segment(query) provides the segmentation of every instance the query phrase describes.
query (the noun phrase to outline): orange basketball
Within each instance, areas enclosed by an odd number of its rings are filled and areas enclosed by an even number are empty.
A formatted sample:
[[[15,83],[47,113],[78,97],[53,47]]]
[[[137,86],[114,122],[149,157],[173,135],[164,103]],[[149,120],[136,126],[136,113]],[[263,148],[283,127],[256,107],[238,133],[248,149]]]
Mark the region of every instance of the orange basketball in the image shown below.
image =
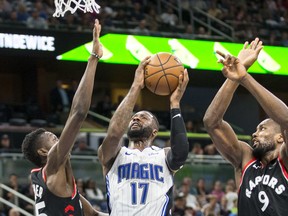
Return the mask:
[[[157,53],[151,57],[151,60],[145,69],[145,76],[144,74],[145,82],[145,86],[152,92],[158,95],[163,95],[161,96],[169,95],[177,88],[179,80],[179,75],[184,73],[184,67],[180,60],[175,56],[170,53],[162,52]]]

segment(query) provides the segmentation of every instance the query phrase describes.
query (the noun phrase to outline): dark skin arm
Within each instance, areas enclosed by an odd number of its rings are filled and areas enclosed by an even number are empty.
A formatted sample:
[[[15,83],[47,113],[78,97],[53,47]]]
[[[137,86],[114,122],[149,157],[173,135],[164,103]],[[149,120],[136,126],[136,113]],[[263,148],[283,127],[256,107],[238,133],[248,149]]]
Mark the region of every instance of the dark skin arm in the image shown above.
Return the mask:
[[[205,127],[217,149],[222,155],[225,158],[234,166],[236,170],[241,171],[243,167],[252,157],[252,150],[250,146],[246,143],[239,140],[236,135],[231,126],[225,121],[223,119],[225,113],[232,100],[234,93],[239,85],[238,83],[231,80],[227,79],[217,93],[207,110],[203,119]],[[219,62],[223,64],[223,73],[225,76],[225,71],[227,67],[231,67],[234,66],[235,70],[239,69],[244,70],[248,69],[257,59],[258,55],[262,48],[262,42],[257,38],[251,42],[250,46],[248,46],[248,42],[245,42],[244,46],[238,55],[238,59],[229,55],[223,60]],[[224,55],[220,52],[216,52],[222,56]]]
[[[47,185],[50,191],[56,195],[63,197],[68,197],[72,195],[73,191],[73,176],[72,169],[70,163],[70,153],[75,141],[77,135],[82,124],[85,119],[89,109],[91,103],[91,99],[94,85],[94,80],[96,69],[99,60],[91,55],[88,61],[87,66],[73,99],[70,113],[60,137],[58,142],[52,147],[48,153],[48,157],[46,167],[45,169],[47,177]],[[102,47],[99,41],[99,36],[101,29],[101,27],[98,20],[96,20],[94,25],[93,36],[93,52],[97,53],[101,57],[103,54]],[[67,190],[63,190],[64,187]]]
[[[280,139],[282,139],[283,144],[280,149],[280,156],[283,160],[286,169],[288,169],[288,158],[287,149],[288,142],[287,138],[288,118],[288,107],[278,98],[272,93],[255,80],[250,74],[248,74],[244,67],[240,65],[236,65],[237,62],[230,66],[224,66],[223,71],[224,76],[235,82],[237,82],[247,89],[255,98],[264,110],[269,117],[279,124],[282,130],[282,134]]]
[[[110,214],[100,212],[93,208],[89,202],[81,195],[80,194],[80,199],[83,206],[84,211],[84,215],[87,216],[107,216]]]
[[[144,87],[144,70],[145,66],[149,63],[151,57],[146,57],[139,65],[135,72],[134,80],[130,89],[128,93],[118,107],[115,112],[111,120],[108,128],[107,135],[103,141],[102,145],[99,147],[98,152],[99,159],[103,166],[103,171],[104,177],[108,173],[117,155],[121,148],[121,140],[123,136],[126,131],[132,115],[135,104],[141,91]]]

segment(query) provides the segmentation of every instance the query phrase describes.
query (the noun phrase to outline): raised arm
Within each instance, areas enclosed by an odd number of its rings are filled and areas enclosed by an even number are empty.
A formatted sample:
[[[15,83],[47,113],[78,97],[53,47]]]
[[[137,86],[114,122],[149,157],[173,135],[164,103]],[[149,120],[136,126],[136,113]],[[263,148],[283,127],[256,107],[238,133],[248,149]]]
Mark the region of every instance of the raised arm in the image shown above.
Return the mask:
[[[73,99],[70,112],[67,120],[58,142],[49,152],[46,170],[47,171],[47,175],[52,174],[58,171],[59,167],[65,165],[64,161],[65,162],[68,158],[80,128],[87,115],[90,106],[94,83],[94,79],[97,65],[99,60],[96,56],[91,55],[88,60],[87,66]],[[99,41],[99,37],[101,29],[101,25],[100,25],[98,20],[95,20],[93,32],[93,48],[92,53],[98,54],[99,58],[103,55],[102,47]]]
[[[175,91],[174,91],[170,97],[170,101],[171,123],[171,134],[170,138],[171,148],[166,149],[167,164],[172,171],[176,171],[181,168],[184,164],[187,158],[188,153],[189,149],[188,139],[187,138],[185,124],[181,114],[180,106],[180,102],[189,81],[188,71],[185,69],[183,74],[179,75],[179,84]]]
[[[229,79],[227,79],[217,93],[210,105],[206,111],[203,121],[205,127],[217,149],[235,168],[242,168],[251,157],[251,148],[243,142],[239,141],[235,133],[230,125],[225,121],[223,119],[225,113],[239,84]],[[238,55],[238,59],[228,56],[225,60],[223,71],[227,65],[235,63],[238,65],[240,61],[245,67],[245,69],[242,65],[242,70],[248,69],[257,59],[258,55],[262,48],[262,42],[257,38],[251,42],[250,46],[248,46],[248,42],[245,42],[243,48]],[[220,55],[224,56],[223,54],[218,52]]]
[[[288,167],[288,136],[287,132],[288,126],[288,107],[278,98],[272,93],[256,81],[251,75],[246,73],[247,74],[241,74],[239,78],[239,83],[243,86],[253,95],[264,110],[268,116],[280,125],[282,130],[282,137],[283,135],[285,145],[283,145],[280,151],[281,157],[285,159],[284,162],[287,169]]]
[[[108,128],[107,135],[103,141],[102,145],[99,147],[98,152],[99,159],[104,167],[104,173],[108,172],[108,171],[113,163],[115,158],[121,147],[121,140],[123,136],[127,129],[130,119],[132,115],[135,104],[141,91],[144,87],[144,70],[145,66],[149,63],[151,57],[146,57],[139,65],[135,72],[134,80],[130,89],[128,93],[122,101],[116,110],[111,120]]]

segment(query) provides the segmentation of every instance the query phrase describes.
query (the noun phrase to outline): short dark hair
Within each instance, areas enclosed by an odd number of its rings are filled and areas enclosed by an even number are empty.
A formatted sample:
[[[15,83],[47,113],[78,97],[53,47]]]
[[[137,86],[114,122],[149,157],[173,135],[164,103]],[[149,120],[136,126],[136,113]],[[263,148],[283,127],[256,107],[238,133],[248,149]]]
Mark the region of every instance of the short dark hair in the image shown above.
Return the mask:
[[[39,139],[42,134],[46,132],[46,130],[42,128],[39,128],[26,135],[22,143],[22,151],[24,155],[24,157],[30,161],[34,164],[39,167],[43,167],[43,163],[40,156],[38,155],[37,151],[40,145],[40,139]]]

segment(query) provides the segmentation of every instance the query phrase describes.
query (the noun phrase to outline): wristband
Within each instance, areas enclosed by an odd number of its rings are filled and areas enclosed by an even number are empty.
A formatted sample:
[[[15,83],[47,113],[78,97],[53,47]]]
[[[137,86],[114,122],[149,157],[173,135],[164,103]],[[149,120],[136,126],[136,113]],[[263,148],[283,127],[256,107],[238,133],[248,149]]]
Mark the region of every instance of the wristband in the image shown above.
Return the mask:
[[[93,52],[92,51],[91,55],[98,59],[99,60],[100,60],[100,56],[97,54]]]
[[[173,108],[170,110],[171,118],[172,119],[178,116],[181,117],[183,116],[181,116],[181,112],[180,108]]]

